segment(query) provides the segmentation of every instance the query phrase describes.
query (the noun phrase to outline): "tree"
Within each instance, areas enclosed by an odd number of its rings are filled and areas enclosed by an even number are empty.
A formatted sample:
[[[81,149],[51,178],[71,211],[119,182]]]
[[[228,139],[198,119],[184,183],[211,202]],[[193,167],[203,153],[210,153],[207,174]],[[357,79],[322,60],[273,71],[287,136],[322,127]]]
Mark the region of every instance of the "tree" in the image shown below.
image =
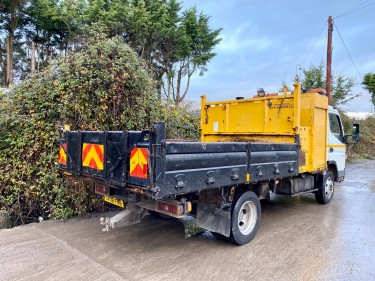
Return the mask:
[[[199,15],[195,7],[184,12],[181,21],[181,28],[178,30],[181,34],[179,43],[178,41],[177,59],[171,72],[167,76],[168,89],[172,89],[172,95],[173,99],[178,106],[185,98],[188,92],[192,75],[198,71],[201,76],[207,71],[207,66],[211,59],[216,55],[213,51],[214,47],[222,40],[218,37],[222,29],[211,30],[208,25],[209,17],[201,13]],[[184,76],[186,79],[186,85],[183,90],[182,84]],[[173,84],[176,79],[176,86]]]
[[[319,66],[310,65],[309,69],[303,69],[304,78],[303,78],[302,82],[302,86],[305,90],[317,88],[325,88],[326,84],[324,76],[324,72],[325,68],[323,64],[317,65]]]
[[[330,105],[335,106],[339,106],[344,105],[353,99],[359,96],[359,94],[352,94],[351,91],[355,83],[354,78],[340,73],[338,74],[333,74],[332,83]],[[316,88],[326,88],[326,82],[324,76],[325,68],[323,64],[321,64],[318,66],[311,65],[308,70],[304,69],[303,71],[304,77],[302,80],[302,85],[305,90]]]
[[[330,104],[333,106],[338,106],[347,104],[350,101],[359,96],[359,94],[351,94],[352,89],[355,84],[355,78],[351,77],[340,73],[338,74],[333,75],[331,91],[331,97]]]
[[[179,104],[185,99],[189,89],[192,75],[198,72],[202,76],[207,70],[208,64],[215,55],[213,49],[220,41],[219,36],[221,29],[211,30],[209,26],[209,17],[197,11],[195,7],[186,10],[182,10],[181,4],[175,0],[23,0],[2,0],[0,4],[1,9],[0,26],[2,30],[7,30],[7,40],[0,39],[0,55],[1,73],[8,66],[7,77],[8,83],[13,80],[13,71],[12,67],[16,67],[17,77],[26,78],[34,75],[58,59],[66,56],[69,51],[77,51],[89,38],[88,29],[95,24],[100,23],[105,25],[109,37],[121,36],[124,40],[146,63],[146,67],[150,70],[150,74],[156,82],[156,89],[160,100],[164,91],[166,97],[174,100],[175,104]],[[16,48],[18,52],[12,52]]]
[[[80,34],[83,27],[83,20],[82,16],[84,12],[85,5],[83,0],[67,0],[63,1],[53,0],[31,0],[31,5],[29,6],[27,11],[30,19],[30,26],[26,35],[30,44],[35,43],[37,51],[36,57],[38,61],[38,71],[47,66],[52,59],[59,54],[60,57],[65,56],[70,48],[72,48],[76,37]]]
[[[35,73],[35,69],[39,71],[45,67],[59,54],[61,56],[65,55],[74,42],[77,34],[81,34],[83,17],[82,16],[86,0],[4,0],[0,2],[0,30],[6,35],[0,39],[0,84],[4,84],[8,86],[14,83],[14,80],[21,80],[31,76]]]
[[[122,34],[125,40],[133,49],[137,51],[139,55],[147,64],[152,71],[154,77],[157,83],[157,88],[159,99],[161,99],[163,85],[164,83],[163,78],[171,72],[174,64],[177,60],[182,35],[180,31],[181,19],[180,14],[181,8],[181,4],[174,0],[151,1],[133,0],[129,12],[128,19],[125,25],[125,32]]]
[[[372,102],[375,107],[375,73],[368,73],[364,76],[363,80],[362,85],[364,85],[364,89],[365,89],[371,93]]]
[[[85,12],[84,21],[87,26],[90,26],[94,24],[99,22],[107,27],[108,35],[112,37],[117,35],[121,35],[124,31],[125,24],[128,22],[129,16],[129,8],[131,0],[92,0],[88,2],[84,8]]]
[[[0,22],[1,26],[0,30],[4,30],[6,34],[5,45],[6,53],[5,68],[3,64],[3,69],[6,69],[5,80],[5,85],[9,86],[13,84],[14,76],[14,50],[15,40],[16,34],[20,27],[22,27],[25,14],[24,14],[27,1],[25,0],[2,0],[0,3]]]
[[[157,89],[160,98],[163,89],[167,98],[172,98],[179,105],[185,98],[188,92],[192,75],[198,71],[202,76],[206,70],[209,62],[215,55],[213,48],[222,40],[218,38],[221,29],[211,30],[209,26],[209,17],[202,13],[198,13],[196,7],[181,12],[181,4],[174,0],[162,0],[158,1],[146,0],[92,0],[88,6],[87,13],[90,24],[98,20],[105,24],[110,31],[110,36],[121,35],[127,44],[133,48],[146,63],[157,83]],[[184,78],[186,78],[186,86],[183,87]]]

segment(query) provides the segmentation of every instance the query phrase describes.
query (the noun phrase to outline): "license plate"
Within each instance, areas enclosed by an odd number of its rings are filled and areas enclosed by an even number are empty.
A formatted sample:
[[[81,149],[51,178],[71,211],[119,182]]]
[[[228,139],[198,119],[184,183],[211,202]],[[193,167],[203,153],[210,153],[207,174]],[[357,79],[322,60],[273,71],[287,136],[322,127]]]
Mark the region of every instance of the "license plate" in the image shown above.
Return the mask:
[[[124,208],[124,201],[113,197],[104,196],[103,198],[105,199],[103,200],[114,205]]]

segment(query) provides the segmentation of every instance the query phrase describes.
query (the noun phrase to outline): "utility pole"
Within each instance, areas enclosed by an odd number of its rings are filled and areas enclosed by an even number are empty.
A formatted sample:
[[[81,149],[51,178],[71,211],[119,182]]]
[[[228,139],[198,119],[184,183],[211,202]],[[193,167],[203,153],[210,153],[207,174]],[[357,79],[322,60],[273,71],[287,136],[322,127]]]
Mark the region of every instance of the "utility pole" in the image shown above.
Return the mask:
[[[328,99],[328,103],[330,103],[331,89],[331,73],[332,53],[332,37],[333,25],[333,21],[332,16],[329,16],[328,21],[328,33],[327,52],[327,57],[326,76],[326,90]]]

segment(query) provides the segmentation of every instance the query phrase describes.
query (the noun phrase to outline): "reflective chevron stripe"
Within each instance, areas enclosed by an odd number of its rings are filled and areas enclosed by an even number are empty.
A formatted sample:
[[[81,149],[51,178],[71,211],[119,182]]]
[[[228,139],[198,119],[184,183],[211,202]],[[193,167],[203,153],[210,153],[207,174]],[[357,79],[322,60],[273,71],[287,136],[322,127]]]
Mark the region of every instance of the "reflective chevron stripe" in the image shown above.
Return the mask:
[[[103,170],[104,168],[104,145],[87,143],[83,143],[82,156],[82,166],[92,168],[90,169]]]
[[[66,165],[66,160],[67,156],[65,151],[67,148],[67,144],[65,143],[61,144],[60,145],[58,157],[59,164],[64,165]]]
[[[135,148],[131,151],[130,160],[130,176],[142,178],[147,178],[148,151],[146,148]]]

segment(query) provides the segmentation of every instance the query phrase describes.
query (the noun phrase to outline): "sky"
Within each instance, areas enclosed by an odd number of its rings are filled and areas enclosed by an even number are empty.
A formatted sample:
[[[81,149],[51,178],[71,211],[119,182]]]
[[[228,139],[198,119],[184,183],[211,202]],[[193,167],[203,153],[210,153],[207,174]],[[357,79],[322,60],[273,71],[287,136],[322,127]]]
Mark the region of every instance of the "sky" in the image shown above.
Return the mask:
[[[328,16],[332,16],[334,20],[333,41],[332,72],[354,77],[357,83],[353,89],[352,93],[361,95],[341,109],[354,112],[374,112],[374,107],[371,102],[369,92],[361,87],[362,78],[366,73],[371,72],[375,73],[375,0],[368,1],[362,0],[357,1],[351,0],[302,0],[298,1],[288,0],[281,1],[237,0],[185,0],[182,5],[186,8],[194,6],[205,14],[210,16],[210,25],[211,29],[224,28],[221,34],[222,42],[213,49],[217,55],[212,59],[204,76],[194,75],[187,98],[188,100],[199,101],[202,94],[206,94],[209,101],[232,99],[238,96],[250,97],[256,94],[256,89],[263,88],[269,92],[275,92],[282,87],[283,80],[291,88],[296,74],[301,77],[302,73],[299,66],[306,69],[312,64],[317,66],[321,63],[326,64],[327,22]],[[345,13],[357,8],[362,8],[350,13]],[[345,46],[340,38],[339,33],[343,39]]]

